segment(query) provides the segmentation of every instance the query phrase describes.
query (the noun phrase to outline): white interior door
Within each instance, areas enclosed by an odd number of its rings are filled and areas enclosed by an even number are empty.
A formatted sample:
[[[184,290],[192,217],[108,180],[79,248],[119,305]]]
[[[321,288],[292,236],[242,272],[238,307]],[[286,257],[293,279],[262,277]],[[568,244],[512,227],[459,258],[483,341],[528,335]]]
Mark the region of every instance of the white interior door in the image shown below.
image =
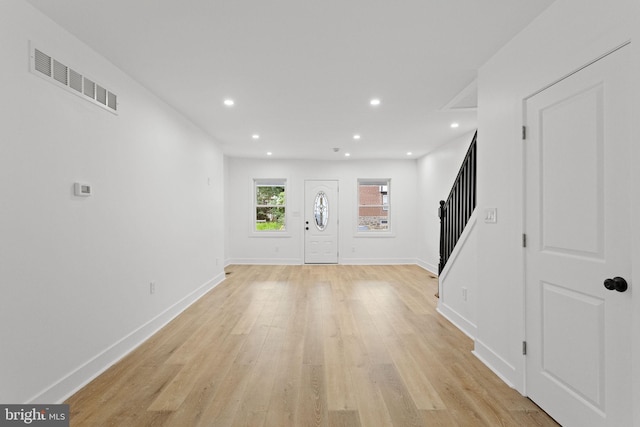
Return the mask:
[[[624,292],[606,289],[602,282],[615,277],[630,278],[630,151],[631,132],[629,48],[622,48],[525,101],[528,135],[526,141],[526,230],[528,243],[526,250],[526,388],[528,396],[564,426],[632,426],[631,385],[631,289]],[[610,287],[617,283],[608,281]]]
[[[338,263],[338,181],[332,180],[315,181],[307,180],[305,184],[305,263],[320,264]]]

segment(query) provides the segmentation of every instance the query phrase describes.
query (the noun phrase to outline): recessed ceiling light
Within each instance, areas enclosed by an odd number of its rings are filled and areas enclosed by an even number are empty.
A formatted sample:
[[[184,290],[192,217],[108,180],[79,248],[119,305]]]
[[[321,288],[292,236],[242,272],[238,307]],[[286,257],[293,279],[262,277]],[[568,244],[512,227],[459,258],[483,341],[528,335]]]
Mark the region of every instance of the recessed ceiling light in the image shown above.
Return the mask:
[[[252,137],[252,139],[257,140],[261,137],[260,136],[259,134],[253,134]]]
[[[381,100],[377,98],[374,98],[370,100],[370,105],[375,106],[376,106],[380,105],[381,101]]]
[[[361,135],[357,134],[354,134],[353,137],[354,140],[359,140],[361,139]]]
[[[267,154],[266,152],[267,156],[271,156],[272,154],[272,152],[267,152]]]
[[[225,99],[223,103],[224,103],[224,105],[229,107],[234,105],[235,103],[233,99]]]
[[[345,153],[345,157],[350,157],[350,153]]]
[[[411,152],[407,152],[406,155],[408,156],[412,156],[413,153]]]
[[[455,122],[453,123],[451,123],[450,127],[455,129],[456,128],[460,127],[459,126],[459,123]]]

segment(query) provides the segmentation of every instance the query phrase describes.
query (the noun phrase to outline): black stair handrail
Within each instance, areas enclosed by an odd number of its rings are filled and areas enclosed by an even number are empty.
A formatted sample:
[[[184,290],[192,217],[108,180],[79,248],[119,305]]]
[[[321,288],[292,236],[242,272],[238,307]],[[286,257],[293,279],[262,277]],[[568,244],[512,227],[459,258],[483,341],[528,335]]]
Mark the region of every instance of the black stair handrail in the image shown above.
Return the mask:
[[[476,206],[476,176],[477,158],[476,153],[477,131],[476,131],[464,159],[447,199],[440,201],[439,215],[440,221],[440,250],[439,273],[442,272],[445,266],[472,214]]]

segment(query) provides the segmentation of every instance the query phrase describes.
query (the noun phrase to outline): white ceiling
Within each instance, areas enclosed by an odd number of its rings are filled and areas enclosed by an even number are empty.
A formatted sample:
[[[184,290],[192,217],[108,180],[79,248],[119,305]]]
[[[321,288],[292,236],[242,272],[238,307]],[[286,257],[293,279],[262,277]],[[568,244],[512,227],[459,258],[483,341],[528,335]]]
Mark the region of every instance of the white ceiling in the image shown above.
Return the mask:
[[[470,84],[472,89],[478,67],[554,1],[550,0],[234,0],[26,0],[184,114],[217,140],[229,156],[264,157],[269,150],[275,158],[345,159],[344,152],[352,153],[349,159],[406,158],[409,150],[416,158],[476,127],[476,111],[443,108]],[[379,97],[382,102],[377,108],[369,105],[371,97]],[[234,98],[233,108],[223,106],[224,98]],[[456,130],[449,127],[453,121],[461,124]],[[126,94],[119,94],[121,102],[126,102]],[[355,133],[362,135],[359,141],[352,139]],[[255,132],[261,136],[257,141],[251,138]]]

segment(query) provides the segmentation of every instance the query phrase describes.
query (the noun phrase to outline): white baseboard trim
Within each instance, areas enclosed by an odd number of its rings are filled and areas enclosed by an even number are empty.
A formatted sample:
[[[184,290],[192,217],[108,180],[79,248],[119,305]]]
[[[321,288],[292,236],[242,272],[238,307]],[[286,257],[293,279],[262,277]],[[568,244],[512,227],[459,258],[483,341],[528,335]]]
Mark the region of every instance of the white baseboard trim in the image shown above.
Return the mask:
[[[433,275],[438,276],[438,265],[436,264],[431,263],[421,259],[417,259],[416,264]]]
[[[304,263],[303,259],[297,258],[233,258],[229,259],[226,265],[291,265],[300,265]]]
[[[340,258],[339,263],[345,265],[416,265],[418,261],[414,258],[397,258],[393,259],[385,258]]]
[[[39,393],[29,400],[29,404],[42,403],[61,403],[108,369],[148,339],[208,292],[222,282],[225,278],[226,273],[222,272],[215,277],[211,279],[158,315],[140,327],[118,341],[49,387]]]
[[[292,258],[234,258],[226,261],[224,266],[235,265],[304,265],[304,259]],[[381,258],[339,258],[338,264],[345,265],[417,265],[417,260],[413,258],[399,258],[395,259]]]
[[[492,371],[503,381],[512,388],[516,389],[522,394],[523,390],[518,390],[513,379],[516,374],[516,370],[514,366],[510,364],[500,356],[482,343],[482,342],[476,339],[474,349],[472,352],[476,357]]]
[[[473,340],[475,340],[477,333],[477,326],[462,316],[445,304],[443,304],[441,299],[439,299],[437,307],[437,312],[439,313],[453,324],[466,335]]]

